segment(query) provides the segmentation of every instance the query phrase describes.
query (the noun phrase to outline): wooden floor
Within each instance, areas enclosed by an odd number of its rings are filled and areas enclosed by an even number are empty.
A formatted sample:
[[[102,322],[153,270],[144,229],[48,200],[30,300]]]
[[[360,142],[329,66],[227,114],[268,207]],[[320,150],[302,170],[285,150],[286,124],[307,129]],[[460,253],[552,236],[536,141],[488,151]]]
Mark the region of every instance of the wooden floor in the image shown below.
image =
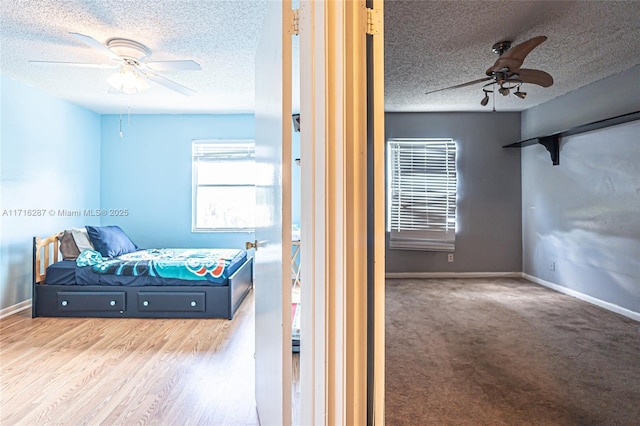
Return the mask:
[[[127,425],[131,424],[184,425],[258,425],[254,395],[254,300],[251,292],[232,320],[156,319],[110,319],[32,318],[28,310],[0,320],[0,425],[81,424]],[[294,397],[297,387],[299,359],[294,356]]]

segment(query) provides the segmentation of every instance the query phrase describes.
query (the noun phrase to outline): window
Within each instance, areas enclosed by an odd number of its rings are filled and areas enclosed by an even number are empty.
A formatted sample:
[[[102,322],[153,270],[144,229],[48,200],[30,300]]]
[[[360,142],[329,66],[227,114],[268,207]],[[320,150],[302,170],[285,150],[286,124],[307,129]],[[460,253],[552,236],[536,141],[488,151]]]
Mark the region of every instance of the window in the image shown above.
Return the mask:
[[[235,141],[225,140],[223,141],[193,141],[192,148],[193,196],[192,219],[192,230],[198,232],[224,231],[229,232],[236,231],[253,232],[255,228],[255,194],[254,169],[255,165],[254,146],[254,141],[241,140]]]
[[[455,246],[456,206],[456,189],[457,183],[455,142],[450,139],[390,139],[387,143],[387,229],[390,233],[390,248],[444,251],[452,251]]]

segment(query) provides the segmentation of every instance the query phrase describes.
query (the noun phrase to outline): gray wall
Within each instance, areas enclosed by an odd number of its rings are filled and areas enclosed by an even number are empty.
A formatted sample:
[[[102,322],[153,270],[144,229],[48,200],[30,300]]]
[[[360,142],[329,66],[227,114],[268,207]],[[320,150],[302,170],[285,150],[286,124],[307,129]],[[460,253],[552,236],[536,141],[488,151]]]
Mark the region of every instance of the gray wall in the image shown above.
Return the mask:
[[[447,253],[389,249],[387,243],[386,258],[386,269],[387,273],[402,272],[520,272],[522,263],[521,248],[521,195],[520,150],[501,148],[506,144],[517,142],[520,137],[520,113],[385,113],[386,138],[399,137],[440,137],[453,138],[457,144],[458,191],[456,244],[453,263],[447,263]]]
[[[527,274],[635,312],[640,312],[640,121],[621,125],[569,137],[561,140],[560,165],[553,166],[546,150],[541,146],[525,147],[522,152],[523,271]],[[522,138],[528,138],[617,115],[640,110],[640,65],[628,71],[585,87],[522,113]]]

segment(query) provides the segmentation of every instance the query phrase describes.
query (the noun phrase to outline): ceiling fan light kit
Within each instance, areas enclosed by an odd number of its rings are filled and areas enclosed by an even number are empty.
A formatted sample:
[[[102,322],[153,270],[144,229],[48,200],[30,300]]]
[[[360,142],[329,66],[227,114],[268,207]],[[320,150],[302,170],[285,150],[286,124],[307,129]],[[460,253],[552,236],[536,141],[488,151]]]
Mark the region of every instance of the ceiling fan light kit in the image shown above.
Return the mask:
[[[525,99],[525,98],[527,94],[526,92],[521,92],[519,86],[517,90],[514,94],[516,96],[520,98],[521,99]]]
[[[525,83],[535,84],[544,87],[550,87],[553,83],[552,75],[540,70],[521,68],[525,58],[535,47],[547,40],[547,36],[538,36],[525,41],[512,47],[512,42],[508,40],[499,41],[492,46],[492,51],[500,56],[493,66],[486,70],[487,77],[433,91],[427,92],[428,94],[445,90],[465,87],[486,81],[482,88],[484,96],[479,103],[483,106],[489,105],[489,93],[494,94],[494,112],[495,110],[495,91],[506,97],[512,93],[520,99],[526,99],[527,93],[520,90],[521,86]]]
[[[132,94],[144,92],[150,88],[150,85],[145,75],[132,65],[127,64],[122,66],[119,72],[114,74],[107,79],[107,82],[117,91],[127,94]]]

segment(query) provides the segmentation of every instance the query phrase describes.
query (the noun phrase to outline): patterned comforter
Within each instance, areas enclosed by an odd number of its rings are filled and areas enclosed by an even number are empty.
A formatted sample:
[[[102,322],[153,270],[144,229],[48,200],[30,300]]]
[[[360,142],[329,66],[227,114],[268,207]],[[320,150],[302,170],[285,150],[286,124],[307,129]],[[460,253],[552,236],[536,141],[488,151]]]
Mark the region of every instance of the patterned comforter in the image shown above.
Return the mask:
[[[180,279],[185,280],[205,280],[214,281],[218,279],[228,278],[228,267],[232,261],[245,251],[234,249],[174,249],[166,248],[141,250],[112,258],[103,258],[100,253],[92,250],[83,250],[76,261],[77,266],[91,266],[94,272],[107,275],[134,276],[149,276]]]

